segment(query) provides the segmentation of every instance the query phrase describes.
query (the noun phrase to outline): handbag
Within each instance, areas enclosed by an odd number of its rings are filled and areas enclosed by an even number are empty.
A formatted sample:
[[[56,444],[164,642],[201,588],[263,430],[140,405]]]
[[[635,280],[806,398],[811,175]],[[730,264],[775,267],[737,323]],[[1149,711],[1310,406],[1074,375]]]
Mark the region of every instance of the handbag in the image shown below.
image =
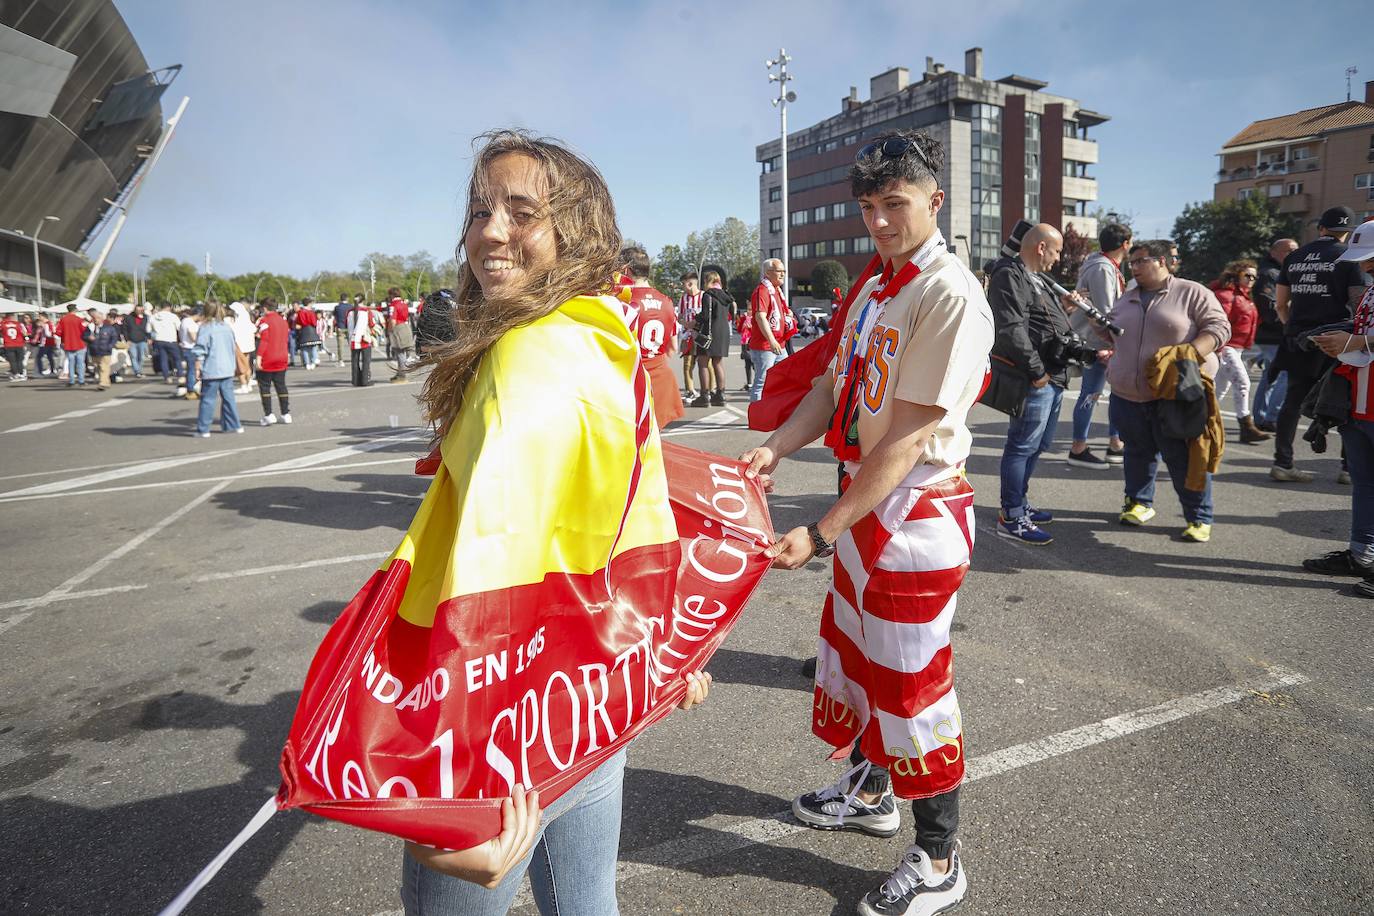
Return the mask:
[[[1021,416],[1030,388],[1030,380],[1027,375],[1002,356],[992,355],[990,359],[990,379],[987,389],[979,399],[979,402],[1014,418]]]

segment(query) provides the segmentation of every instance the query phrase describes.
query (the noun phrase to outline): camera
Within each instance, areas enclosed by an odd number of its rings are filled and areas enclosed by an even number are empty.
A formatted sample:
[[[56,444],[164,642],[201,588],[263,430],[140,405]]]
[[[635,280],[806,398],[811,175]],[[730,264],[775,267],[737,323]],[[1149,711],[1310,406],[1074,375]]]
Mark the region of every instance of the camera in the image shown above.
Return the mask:
[[[1045,341],[1041,349],[1041,357],[1045,364],[1047,371],[1060,371],[1071,365],[1085,366],[1094,364],[1097,360],[1097,350],[1075,334],[1061,334]]]

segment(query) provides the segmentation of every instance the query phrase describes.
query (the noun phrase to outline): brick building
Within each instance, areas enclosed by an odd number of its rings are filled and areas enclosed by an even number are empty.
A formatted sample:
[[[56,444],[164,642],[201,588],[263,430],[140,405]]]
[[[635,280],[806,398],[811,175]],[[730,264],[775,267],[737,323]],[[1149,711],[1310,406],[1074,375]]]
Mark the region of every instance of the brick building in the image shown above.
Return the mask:
[[[1254,122],[1228,141],[1219,152],[1219,168],[1213,196],[1217,201],[1261,195],[1275,199],[1281,212],[1303,219],[1302,242],[1310,241],[1316,234],[1315,221],[1329,206],[1349,206],[1361,221],[1374,218],[1374,80],[1366,83],[1363,101],[1347,101]]]
[[[912,84],[907,67],[895,67],[871,78],[868,101],[860,100],[855,86],[840,102],[840,114],[789,134],[789,214],[782,214],[779,139],[756,146],[756,159],[760,164],[760,240],[762,257],[781,257],[781,219],[788,218],[792,285],[797,292],[808,294],[811,268],[822,259],[838,260],[854,276],[872,256],[871,242],[848,185],[847,172],[859,147],[872,136],[894,128],[919,128],[940,141],[948,153],[941,184],[948,196],[937,222],[946,239],[976,268],[995,255],[1014,224],[1022,218],[1064,226],[1072,223],[1080,233],[1096,236],[1096,220],[1087,215],[1089,204],[1098,198],[1097,183],[1088,171],[1098,160],[1097,144],[1087,132],[1109,118],[1081,106],[1077,100],[1045,92],[1048,83],[1019,75],[984,80],[981,48],[965,51],[964,73],[953,71],[928,57],[919,81]]]

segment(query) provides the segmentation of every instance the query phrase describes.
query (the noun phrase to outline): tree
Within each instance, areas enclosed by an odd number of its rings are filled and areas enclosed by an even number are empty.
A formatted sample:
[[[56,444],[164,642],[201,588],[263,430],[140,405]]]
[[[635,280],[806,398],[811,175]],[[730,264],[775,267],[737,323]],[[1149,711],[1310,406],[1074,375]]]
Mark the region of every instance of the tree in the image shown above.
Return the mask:
[[[132,300],[134,284],[132,274],[118,271],[103,271],[90,294],[92,298],[109,303],[124,303]],[[65,297],[68,301],[76,298],[90,271],[90,267],[76,267],[66,271],[66,286]]]
[[[1174,223],[1173,238],[1178,245],[1184,277],[1206,283],[1218,276],[1226,264],[1238,258],[1261,258],[1276,238],[1300,236],[1301,220],[1279,213],[1277,202],[1266,197],[1253,196],[1244,200],[1207,201],[1186,206]]]
[[[822,260],[813,267],[810,278],[812,298],[823,299],[830,297],[834,288],[839,288],[842,296],[847,293],[850,283],[850,279],[843,265],[834,260]]]
[[[145,285],[145,299],[154,303],[165,301],[180,304],[192,303],[203,297],[206,282],[193,265],[170,258],[158,258],[149,262]]]
[[[1077,282],[1078,273],[1087,257],[1099,247],[1096,241],[1079,233],[1073,225],[1069,224],[1063,232],[1063,245],[1060,259],[1050,273],[1060,284],[1068,289],[1073,289]]]

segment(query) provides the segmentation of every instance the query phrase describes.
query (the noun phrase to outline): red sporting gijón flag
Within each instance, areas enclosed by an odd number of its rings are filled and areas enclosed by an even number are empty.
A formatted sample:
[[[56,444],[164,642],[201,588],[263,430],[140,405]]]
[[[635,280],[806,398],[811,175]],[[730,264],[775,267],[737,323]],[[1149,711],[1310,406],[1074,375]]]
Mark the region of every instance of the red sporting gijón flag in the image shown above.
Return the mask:
[[[763,555],[772,531],[762,487],[735,461],[659,442],[638,349],[615,298],[580,297],[498,341],[467,392],[463,411],[437,452],[416,468],[436,476],[403,541],[335,621],[312,663],[282,756],[279,808],[301,807],[320,815],[440,848],[469,848],[500,833],[500,802],[518,783],[537,790],[548,805],[676,705],[686,691],[684,674],[701,669],[729,630],[771,562]],[[550,370],[549,352],[582,367],[572,380]]]

